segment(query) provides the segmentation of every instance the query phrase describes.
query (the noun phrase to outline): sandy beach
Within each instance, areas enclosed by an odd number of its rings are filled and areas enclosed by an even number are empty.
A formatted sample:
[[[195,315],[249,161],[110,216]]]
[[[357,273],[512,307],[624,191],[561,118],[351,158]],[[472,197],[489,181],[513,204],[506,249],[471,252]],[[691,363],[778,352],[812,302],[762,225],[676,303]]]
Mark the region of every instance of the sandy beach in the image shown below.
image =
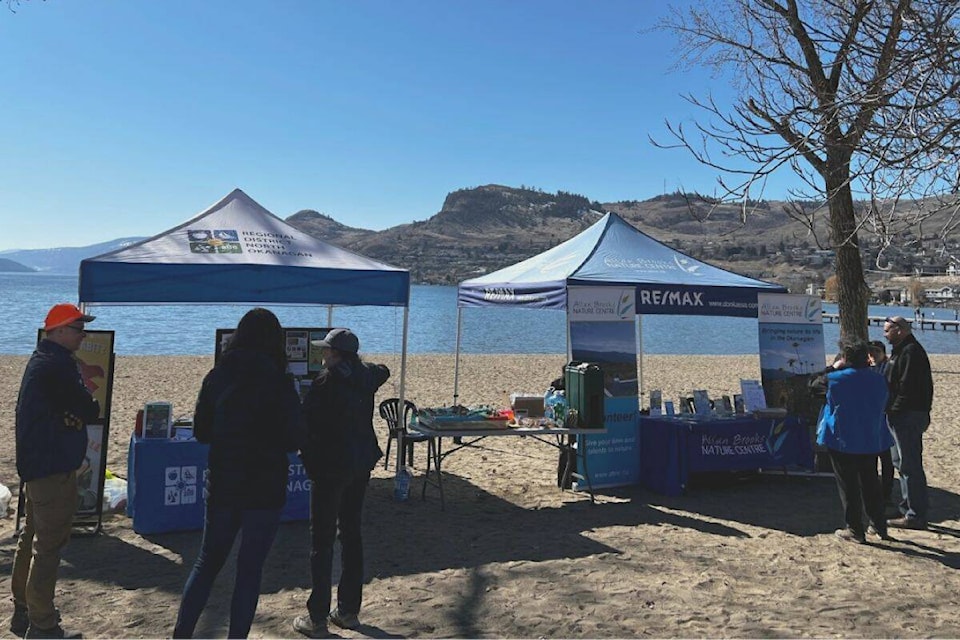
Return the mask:
[[[832,533],[843,521],[833,478],[761,476],[692,487],[685,496],[667,498],[634,486],[602,492],[593,506],[586,495],[556,488],[557,451],[527,439],[494,440],[486,447],[461,451],[445,460],[446,511],[441,512],[435,491],[420,501],[420,476],[415,476],[411,501],[401,504],[393,500],[392,470],[376,469],[368,492],[364,528],[368,580],[359,631],[336,631],[340,637],[906,637],[960,637],[960,453],[960,419],[953,403],[960,394],[960,356],[932,356],[936,393],[932,425],[925,438],[926,468],[931,489],[930,531],[894,532],[898,541],[860,546],[838,540]],[[124,515],[109,514],[102,535],[72,539],[65,553],[56,595],[66,624],[89,637],[169,638],[183,585],[199,546],[200,531],[140,537]],[[190,413],[203,375],[213,363],[211,357],[121,357],[117,360],[107,468],[126,478],[127,447],[137,409],[150,400],[171,400],[177,415]],[[259,609],[250,637],[298,637],[290,622],[304,612],[310,584],[308,527],[302,522],[283,525],[266,565]],[[460,376],[460,401],[465,404],[506,404],[511,391],[542,392],[561,371],[562,356],[465,356]],[[757,356],[645,357],[644,387],[662,389],[666,399],[700,387],[714,395],[736,392],[739,379],[760,377]],[[410,356],[406,395],[421,406],[451,404],[453,392],[453,356]],[[14,461],[14,405],[26,356],[0,356],[0,421],[7,435],[0,441],[0,481],[16,492],[18,482]],[[201,637],[225,637],[233,572],[227,564],[196,633]],[[0,523],[0,590],[7,594],[15,544],[13,510]],[[384,398],[398,393],[399,357],[369,356],[396,373],[379,394]],[[379,417],[374,420],[385,449],[386,429]],[[417,449],[417,474],[424,472],[424,450]],[[0,612],[5,638],[11,604]]]

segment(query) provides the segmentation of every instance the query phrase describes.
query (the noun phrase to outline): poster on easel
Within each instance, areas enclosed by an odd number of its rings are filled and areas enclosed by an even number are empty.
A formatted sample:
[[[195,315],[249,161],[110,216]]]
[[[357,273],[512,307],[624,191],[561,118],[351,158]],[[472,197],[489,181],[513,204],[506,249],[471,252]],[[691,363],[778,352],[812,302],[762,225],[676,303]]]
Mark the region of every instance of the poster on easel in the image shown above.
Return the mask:
[[[74,526],[92,526],[95,519],[95,529],[99,530],[102,513],[102,502],[105,478],[115,361],[114,347],[115,331],[87,329],[85,338],[74,355],[84,384],[100,405],[100,414],[97,421],[87,425],[88,445],[86,454],[77,473],[80,503],[74,518]],[[46,335],[41,328],[38,332],[38,344]]]
[[[572,361],[598,363],[604,372],[604,425],[608,433],[578,437],[580,445],[585,448],[592,488],[622,486],[636,484],[640,476],[637,347],[635,317],[635,291],[629,287],[568,287],[568,323]]]

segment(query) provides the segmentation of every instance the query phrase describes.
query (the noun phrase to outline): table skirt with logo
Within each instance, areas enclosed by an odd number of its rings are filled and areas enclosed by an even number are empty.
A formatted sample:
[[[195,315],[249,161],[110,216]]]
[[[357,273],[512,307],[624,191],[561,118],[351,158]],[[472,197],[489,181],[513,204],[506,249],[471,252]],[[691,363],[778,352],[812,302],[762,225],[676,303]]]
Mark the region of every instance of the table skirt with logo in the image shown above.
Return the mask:
[[[702,472],[777,469],[796,467],[812,470],[814,466],[814,453],[810,426],[799,417],[789,416],[782,418],[755,418],[751,416],[711,420],[640,416],[641,483],[647,488],[664,495],[680,495],[686,488],[690,474]]]
[[[205,505],[203,489],[209,446],[193,440],[153,439],[132,436],[128,452],[128,492],[127,515],[132,518],[134,531],[141,534],[196,530],[203,529]],[[310,481],[297,453],[290,453],[289,457],[287,499],[281,517],[282,521],[305,520],[309,518],[309,499]]]

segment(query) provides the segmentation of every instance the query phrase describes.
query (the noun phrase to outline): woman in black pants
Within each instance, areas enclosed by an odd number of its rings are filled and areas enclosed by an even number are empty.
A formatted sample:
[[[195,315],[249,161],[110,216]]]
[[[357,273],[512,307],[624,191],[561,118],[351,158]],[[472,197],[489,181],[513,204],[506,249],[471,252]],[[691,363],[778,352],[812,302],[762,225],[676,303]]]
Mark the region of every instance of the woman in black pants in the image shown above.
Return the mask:
[[[288,452],[298,449],[301,438],[300,403],[292,379],[288,375],[283,330],[276,316],[267,309],[255,308],[245,314],[215,367],[205,377],[197,401],[194,417],[194,431],[198,441],[210,444],[206,485],[207,501],[201,550],[186,583],[173,634],[174,638],[191,638],[210,594],[216,576],[225,563],[238,534],[240,539],[228,634],[230,638],[247,638],[257,607],[263,566],[278,529],[281,511],[285,503],[288,472]]]
[[[341,628],[354,629],[360,626],[358,615],[361,605],[364,576],[361,516],[364,498],[371,471],[382,455],[373,426],[374,394],[391,375],[386,366],[364,363],[359,356],[359,340],[349,329],[332,329],[324,340],[312,342],[322,349],[324,367],[311,386],[302,406],[307,429],[307,441],[301,452],[303,462],[312,482],[310,523],[312,591],[307,602],[308,615],[298,616],[293,623],[294,629],[309,637],[327,637],[327,620]],[[331,613],[332,566],[334,545],[338,529],[341,546],[341,576],[337,593],[337,606]]]

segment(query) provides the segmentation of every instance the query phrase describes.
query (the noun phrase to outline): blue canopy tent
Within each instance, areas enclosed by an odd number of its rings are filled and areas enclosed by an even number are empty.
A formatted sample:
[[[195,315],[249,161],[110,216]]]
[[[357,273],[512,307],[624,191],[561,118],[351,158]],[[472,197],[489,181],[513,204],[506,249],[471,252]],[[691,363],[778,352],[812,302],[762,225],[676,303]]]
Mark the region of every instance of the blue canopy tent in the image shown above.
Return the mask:
[[[400,388],[401,403],[404,397],[410,287],[409,272],[324,242],[290,226],[237,188],[221,200],[189,221],[136,244],[81,261],[79,279],[79,300],[82,307],[99,305],[184,304],[234,304],[327,305],[330,326],[333,306],[404,306]]]
[[[594,224],[579,234],[540,254],[487,275],[463,281],[458,288],[458,319],[454,398],[455,404],[458,396],[460,341],[462,310],[469,307],[510,307],[566,310],[569,286],[607,286],[636,288],[636,314],[703,315],[757,317],[757,292],[782,293],[787,290],[779,285],[743,276],[700,261],[667,246],[638,230],[614,213],[607,213]]]

